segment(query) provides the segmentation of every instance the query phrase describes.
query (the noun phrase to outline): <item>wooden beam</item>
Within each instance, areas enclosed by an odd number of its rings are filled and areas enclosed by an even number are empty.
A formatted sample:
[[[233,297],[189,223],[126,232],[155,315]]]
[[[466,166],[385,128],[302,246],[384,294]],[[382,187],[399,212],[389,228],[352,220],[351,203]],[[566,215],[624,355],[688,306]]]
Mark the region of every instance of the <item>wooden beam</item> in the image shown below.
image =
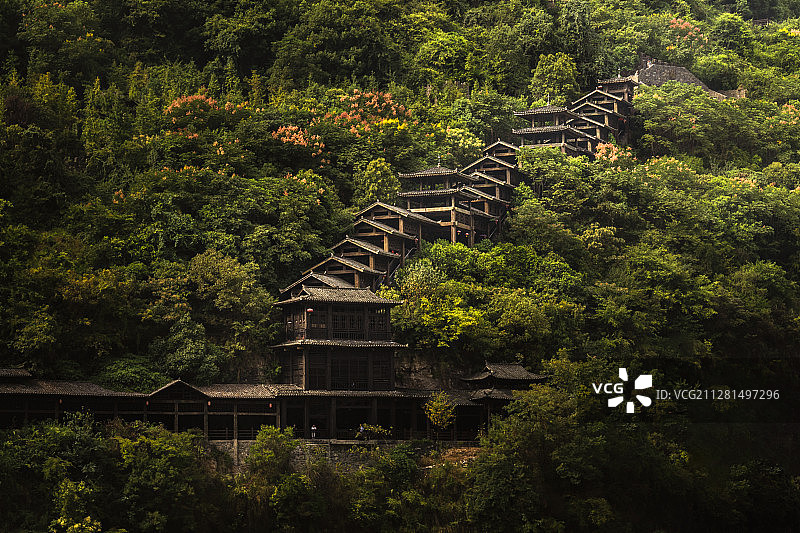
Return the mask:
[[[309,399],[305,397],[304,402],[304,420],[303,424],[304,424],[303,432],[304,438],[308,439],[310,436],[309,432],[310,426],[310,410]]]

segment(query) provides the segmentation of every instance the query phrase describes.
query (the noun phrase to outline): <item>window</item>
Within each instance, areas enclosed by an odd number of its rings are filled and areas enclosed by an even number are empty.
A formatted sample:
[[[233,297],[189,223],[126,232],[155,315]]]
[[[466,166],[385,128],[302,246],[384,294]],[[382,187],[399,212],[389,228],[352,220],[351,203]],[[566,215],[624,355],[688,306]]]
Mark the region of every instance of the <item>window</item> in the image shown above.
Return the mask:
[[[327,388],[327,355],[323,352],[312,352],[309,355],[309,389],[323,389]]]
[[[331,361],[331,388],[339,390],[367,390],[369,385],[369,374],[368,359],[366,355],[333,355]]]
[[[332,327],[331,338],[338,339],[343,339],[362,340],[365,338],[364,325],[364,309],[360,307],[334,306],[332,318]]]
[[[379,354],[373,357],[373,388],[376,390],[387,390],[391,388],[391,367],[390,354]]]
[[[387,308],[370,308],[368,318],[369,338],[373,340],[384,340],[389,338],[389,327],[388,312]]]

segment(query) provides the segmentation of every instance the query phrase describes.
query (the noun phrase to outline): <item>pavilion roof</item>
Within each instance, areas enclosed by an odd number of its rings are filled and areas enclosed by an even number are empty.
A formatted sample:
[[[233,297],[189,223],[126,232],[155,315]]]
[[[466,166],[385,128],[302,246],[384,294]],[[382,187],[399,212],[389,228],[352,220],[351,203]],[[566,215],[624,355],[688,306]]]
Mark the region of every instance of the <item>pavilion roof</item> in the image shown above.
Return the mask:
[[[586,135],[582,132],[569,125],[555,125],[551,126],[532,127],[519,129],[514,129],[513,133],[517,135],[543,133],[549,133],[567,131],[576,135],[577,136],[582,136]]]
[[[364,340],[326,339],[296,339],[289,340],[273,347],[280,348],[298,346],[325,346],[364,349],[362,348],[402,348],[408,346],[392,341]]]
[[[382,248],[376,246],[372,244],[349,236],[346,236],[343,240],[333,246],[332,249],[335,249],[347,243],[349,243],[375,255],[379,255],[393,258],[399,256],[399,254],[386,251]]]
[[[332,255],[309,269],[307,272],[313,271],[318,268],[332,261],[334,262],[338,262],[355,270],[360,272],[378,275],[383,275],[385,272],[373,269],[366,265],[357,261],[348,258]]]
[[[356,226],[363,223],[371,226],[386,233],[403,238],[409,240],[414,240],[417,238],[413,235],[407,234],[380,222],[371,219],[363,218],[358,220],[353,224]]]
[[[401,178],[408,179],[427,177],[446,176],[455,175],[468,181],[471,179],[469,175],[464,174],[459,171],[443,167],[437,165],[424,170],[408,173],[401,173],[397,175]]]
[[[546,378],[545,376],[534,374],[528,371],[521,364],[495,363],[487,362],[483,370],[467,378],[462,378],[466,381],[479,381],[491,377],[502,380],[529,381],[540,381]]]
[[[436,225],[439,223],[423,215],[409,211],[400,207],[379,201],[377,201],[369,206],[355,213],[355,216],[362,216],[376,207],[380,207],[393,212],[401,216],[425,223]]]
[[[281,294],[286,292],[298,285],[303,283],[310,279],[314,279],[329,287],[338,288],[353,288],[353,285],[339,278],[313,272],[309,272],[285,288],[280,290]]]
[[[519,146],[498,139],[498,140],[484,147],[483,152],[484,154],[496,146],[504,146],[511,149],[515,151],[519,149]]]
[[[398,193],[398,197],[405,198],[426,197],[449,196],[454,195],[461,196],[465,198],[474,199],[472,194],[467,191],[468,187],[458,187],[460,188],[438,189],[434,189],[419,191],[410,191]]]
[[[477,166],[481,163],[485,161],[490,161],[499,165],[512,169],[517,169],[518,165],[493,156],[488,155],[484,155],[463,168],[462,172],[467,172],[471,169]]]
[[[278,305],[284,305],[298,302],[365,303],[396,305],[403,302],[400,301],[383,298],[366,288],[343,288],[309,287],[304,286],[301,292],[298,296],[275,303]]]
[[[144,394],[109,390],[97,384],[83,381],[68,381],[31,379],[19,382],[0,382],[0,395],[8,394],[23,395],[60,396],[105,397],[144,397]]]

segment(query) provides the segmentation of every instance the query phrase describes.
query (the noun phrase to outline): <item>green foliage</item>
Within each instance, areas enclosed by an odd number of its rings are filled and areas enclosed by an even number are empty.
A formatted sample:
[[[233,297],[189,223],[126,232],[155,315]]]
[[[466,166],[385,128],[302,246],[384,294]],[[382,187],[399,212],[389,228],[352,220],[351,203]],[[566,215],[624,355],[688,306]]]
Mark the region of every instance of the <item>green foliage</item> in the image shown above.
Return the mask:
[[[292,452],[298,446],[298,441],[294,439],[291,428],[282,431],[270,426],[263,426],[257,436],[256,441],[252,444],[247,460],[247,464],[251,472],[263,478],[268,481],[276,479],[290,471],[290,460]]]
[[[394,203],[397,193],[400,189],[400,183],[396,174],[388,164],[385,159],[381,158],[369,162],[365,169],[355,177],[353,203],[357,207],[365,207],[376,201],[381,201],[387,203]]]
[[[571,101],[578,95],[577,72],[574,60],[565,53],[560,52],[556,54],[540,55],[529,90],[537,99],[547,99],[555,105],[564,105]]]
[[[434,427],[440,430],[447,429],[453,422],[455,418],[455,405],[444,391],[440,391],[431,395],[424,407],[425,412],[429,420]]]
[[[714,90],[746,88],[748,98],[718,101],[697,87],[671,83],[657,88],[639,87],[631,130],[634,151],[604,144],[594,162],[545,149],[521,149],[518,162],[530,181],[518,189],[509,221],[497,241],[472,248],[440,242],[425,246],[385,293],[404,300],[393,314],[398,340],[427,351],[442,363],[477,369],[486,359],[514,362],[551,374],[551,386],[524,393],[488,434],[482,455],[470,467],[423,456],[410,444],[379,451],[358,471],[346,472],[319,458],[291,467],[292,435],[265,428],[255,443],[248,471],[225,478],[197,438],[139,425],[100,428],[83,418],[6,433],[0,441],[0,521],[10,531],[226,531],[273,530],[411,531],[464,529],[579,531],[626,530],[787,530],[798,522],[796,437],[779,430],[771,442],[762,432],[697,430],[674,412],[654,411],[658,424],[620,423],[587,392],[589,382],[612,377],[616,367],[654,371],[666,386],[723,377],[751,387],[750,377],[797,376],[790,355],[798,345],[800,101],[800,10],[794,1],[607,2],[574,0],[559,3],[361,0],[310,3],[237,1],[229,4],[170,0],[47,3],[7,0],[0,10],[0,364],[26,367],[42,377],[95,380],[114,389],[149,391],[177,376],[197,382],[228,379],[249,365],[276,368],[265,357],[280,328],[271,304],[278,290],[327,253],[351,223],[353,208],[392,197],[398,189],[396,174],[436,163],[460,168],[477,158],[483,143],[510,138],[516,109],[569,99],[594,87],[597,78],[625,75],[645,55],[687,66]],[[770,17],[772,25],[755,27],[749,19]]]
[[[189,434],[177,434],[139,424],[130,426],[116,425],[100,428],[86,415],[73,415],[62,424],[51,423],[39,424],[5,434],[0,452],[0,483],[4,496],[0,511],[3,523],[11,530],[27,530],[67,532],[110,531],[218,531],[224,523],[214,499],[221,496],[221,485],[210,469],[209,454],[196,437]]]

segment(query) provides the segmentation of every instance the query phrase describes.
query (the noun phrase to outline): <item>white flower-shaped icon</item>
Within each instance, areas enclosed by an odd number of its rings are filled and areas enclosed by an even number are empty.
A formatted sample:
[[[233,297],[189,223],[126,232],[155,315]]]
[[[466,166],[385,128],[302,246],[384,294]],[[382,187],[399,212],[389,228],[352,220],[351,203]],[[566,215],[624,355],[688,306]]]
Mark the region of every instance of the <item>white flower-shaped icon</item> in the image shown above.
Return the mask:
[[[652,387],[652,375],[646,374],[638,376],[634,382],[634,390],[640,390]],[[620,395],[608,399],[608,407],[615,407],[621,404],[624,400],[624,395]],[[636,394],[635,397],[645,407],[650,406],[652,402],[651,398],[647,396]],[[628,374],[626,368],[619,368],[619,377],[624,382],[628,382]],[[626,413],[635,413],[635,406],[634,402],[629,400],[626,404]]]

